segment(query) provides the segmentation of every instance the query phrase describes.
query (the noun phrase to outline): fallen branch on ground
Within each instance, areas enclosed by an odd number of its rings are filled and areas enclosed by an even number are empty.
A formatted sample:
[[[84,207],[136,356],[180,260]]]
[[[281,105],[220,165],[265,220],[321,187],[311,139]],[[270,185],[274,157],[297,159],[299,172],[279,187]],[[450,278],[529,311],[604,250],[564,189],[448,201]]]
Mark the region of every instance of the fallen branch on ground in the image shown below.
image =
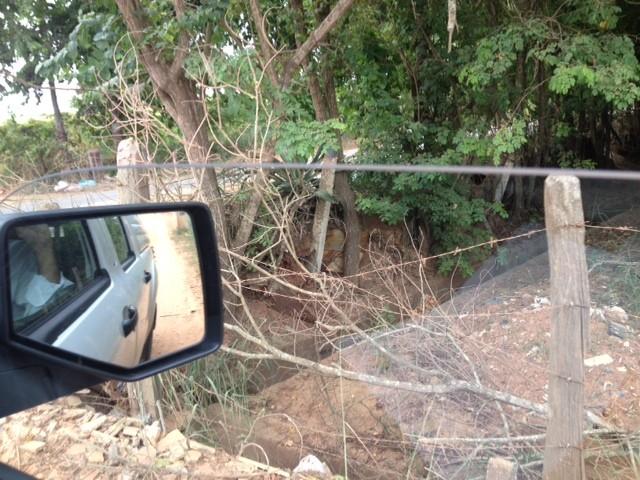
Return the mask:
[[[224,351],[247,358],[282,360],[329,376],[362,382],[381,387],[426,394],[451,394],[456,392],[465,391],[490,399],[528,410],[544,417],[548,414],[548,406],[527,400],[511,394],[468,382],[453,379],[446,383],[434,385],[420,384],[395,380],[391,380],[376,376],[344,369],[336,366],[330,366],[319,363],[284,352],[235,325],[227,324],[225,327],[269,353],[268,354],[243,352],[229,347],[223,347]],[[607,430],[616,430],[610,424],[592,412],[586,410],[585,415],[590,423]]]

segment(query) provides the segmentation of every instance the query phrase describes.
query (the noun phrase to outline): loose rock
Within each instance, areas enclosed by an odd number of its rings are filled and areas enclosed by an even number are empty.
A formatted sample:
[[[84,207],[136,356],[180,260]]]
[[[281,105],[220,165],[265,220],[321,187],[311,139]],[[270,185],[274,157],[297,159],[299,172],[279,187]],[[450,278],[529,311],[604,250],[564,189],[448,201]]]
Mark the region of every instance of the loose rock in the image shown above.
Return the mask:
[[[173,461],[175,461],[183,459],[186,453],[184,448],[179,444],[172,444],[169,450],[169,459]]]
[[[80,430],[84,433],[89,433],[101,427],[106,421],[107,417],[103,415],[96,415],[92,420],[85,424],[80,427]]]
[[[62,403],[67,406],[75,408],[75,407],[79,407],[82,403],[82,400],[78,397],[74,395],[70,395],[62,399]]]
[[[100,464],[104,463],[104,456],[102,452],[98,451],[91,451],[87,456],[87,460],[89,463]]]
[[[618,306],[613,306],[611,307],[606,307],[604,310],[604,314],[607,320],[619,323],[626,323],[628,320],[628,315],[625,310]]]
[[[589,368],[594,367],[608,365],[612,363],[613,361],[612,357],[608,354],[599,355],[584,360],[584,365]]]
[[[157,455],[156,449],[150,446],[146,446],[134,451],[133,455],[137,462],[144,466],[150,466],[154,464],[156,459],[156,453]]]
[[[187,442],[185,437],[179,430],[175,429],[169,433],[157,443],[157,449],[159,453],[170,450],[171,447],[176,444],[181,446],[185,451],[187,448]]]
[[[195,450],[189,450],[185,455],[185,461],[188,463],[195,463],[199,461],[202,456],[202,452]]]
[[[20,446],[20,450],[25,452],[32,453],[36,453],[42,449],[46,444],[45,442],[33,440],[25,443]]]
[[[127,426],[123,428],[122,433],[125,436],[132,437],[136,437],[138,434],[140,430],[138,428],[131,426]]]
[[[622,340],[626,340],[630,332],[628,326],[616,322],[610,321],[607,326],[607,331],[608,335],[616,337]]]
[[[293,479],[302,478],[306,475],[313,475],[314,478],[327,479],[331,478],[331,472],[327,465],[313,455],[306,455],[293,470],[294,475]]]
[[[66,455],[71,456],[81,455],[85,454],[86,450],[86,446],[83,444],[74,444],[66,450]]]
[[[197,472],[210,472],[212,476],[231,478],[261,477],[268,471],[272,480],[290,478],[288,474],[259,463],[233,457],[205,445],[187,440],[183,434],[176,430],[169,433],[165,438],[159,439],[160,427],[158,423],[144,427],[137,419],[97,413],[90,406],[64,407],[61,399],[52,404],[47,404],[6,417],[0,424],[0,461],[22,470],[27,465],[27,471],[38,478],[59,479],[75,478],[93,480],[104,478],[114,480],[147,478],[143,472],[153,469],[154,478],[170,479],[197,478]],[[151,443],[156,438],[165,450],[160,458],[156,449]],[[137,432],[135,437],[127,436],[124,431],[128,426],[127,433]],[[72,399],[69,404],[76,405],[76,401]]]
[[[155,445],[160,437],[161,433],[161,427],[158,421],[154,421],[151,425],[147,425],[143,428],[143,432],[144,438],[148,440],[152,445]]]

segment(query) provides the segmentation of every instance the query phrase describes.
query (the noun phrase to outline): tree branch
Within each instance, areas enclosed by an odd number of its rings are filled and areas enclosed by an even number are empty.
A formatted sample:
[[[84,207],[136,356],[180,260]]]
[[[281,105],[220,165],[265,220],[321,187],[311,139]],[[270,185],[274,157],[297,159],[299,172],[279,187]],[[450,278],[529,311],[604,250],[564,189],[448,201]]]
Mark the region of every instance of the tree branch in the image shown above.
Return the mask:
[[[253,18],[257,31],[259,40],[259,45],[264,68],[270,80],[274,86],[280,86],[279,80],[273,68],[271,60],[276,54],[275,50],[272,47],[267,34],[264,23],[265,21],[260,9],[260,7],[257,0],[251,0],[250,3],[251,14]]]
[[[189,51],[189,45],[191,38],[187,31],[182,30],[179,37],[173,61],[170,68],[172,76],[176,76],[183,67]],[[183,18],[186,12],[186,5],[184,0],[174,0],[174,6],[176,14],[176,19],[180,20]]]
[[[354,3],[354,0],[340,0],[318,27],[312,32],[304,43],[298,48],[285,67],[282,82],[282,88],[285,89],[289,86],[293,75],[310,53],[327,35],[348,12]]]
[[[534,412],[539,415],[544,416],[548,415],[548,405],[536,403],[511,394],[461,380],[451,379],[446,383],[433,385],[394,380],[354,371],[344,369],[335,365],[330,366],[287,353],[275,347],[268,342],[251,334],[241,327],[227,323],[224,327],[269,353],[265,354],[246,354],[241,356],[249,358],[274,358],[307,368],[328,376],[347,379],[393,389],[425,394],[449,394],[460,391],[465,391],[476,394],[482,397],[498,401]],[[611,425],[592,412],[587,410],[584,415],[593,424],[609,430],[615,430]],[[227,352],[236,354],[235,349],[226,348]],[[244,303],[242,296],[240,300]]]
[[[145,32],[150,28],[149,22],[139,1],[140,0],[116,0],[118,8],[127,27],[129,33],[140,47],[139,49],[143,63],[154,83],[159,88],[164,88],[170,80],[168,75],[169,71],[169,66],[157,58],[152,49],[144,43]]]

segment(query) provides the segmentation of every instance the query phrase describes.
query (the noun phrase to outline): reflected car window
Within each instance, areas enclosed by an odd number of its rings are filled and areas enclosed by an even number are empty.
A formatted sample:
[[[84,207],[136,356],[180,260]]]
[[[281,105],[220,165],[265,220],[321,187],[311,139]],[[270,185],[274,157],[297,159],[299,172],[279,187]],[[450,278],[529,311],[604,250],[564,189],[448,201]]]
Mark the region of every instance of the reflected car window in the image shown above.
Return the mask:
[[[78,221],[19,228],[16,238],[10,240],[9,245],[12,297],[12,310],[15,332],[24,333],[40,326],[55,309],[67,303],[77,296],[98,274],[98,264],[84,222]]]
[[[119,262],[123,264],[134,255],[126,237],[120,217],[108,217],[104,219],[116,250],[116,254]]]

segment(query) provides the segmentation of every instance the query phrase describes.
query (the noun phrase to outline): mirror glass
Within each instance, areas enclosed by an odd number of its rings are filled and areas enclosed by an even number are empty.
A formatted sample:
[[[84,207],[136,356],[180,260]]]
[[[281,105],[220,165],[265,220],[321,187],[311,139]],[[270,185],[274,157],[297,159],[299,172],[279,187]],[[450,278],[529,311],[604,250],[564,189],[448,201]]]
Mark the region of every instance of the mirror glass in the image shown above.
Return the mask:
[[[143,362],[174,353],[199,342],[204,336],[204,315],[202,285],[198,255],[190,217],[186,212],[176,211],[80,219],[65,219],[14,227],[8,234],[9,270],[11,293],[12,327],[14,334],[89,358],[124,367],[134,367]]]

